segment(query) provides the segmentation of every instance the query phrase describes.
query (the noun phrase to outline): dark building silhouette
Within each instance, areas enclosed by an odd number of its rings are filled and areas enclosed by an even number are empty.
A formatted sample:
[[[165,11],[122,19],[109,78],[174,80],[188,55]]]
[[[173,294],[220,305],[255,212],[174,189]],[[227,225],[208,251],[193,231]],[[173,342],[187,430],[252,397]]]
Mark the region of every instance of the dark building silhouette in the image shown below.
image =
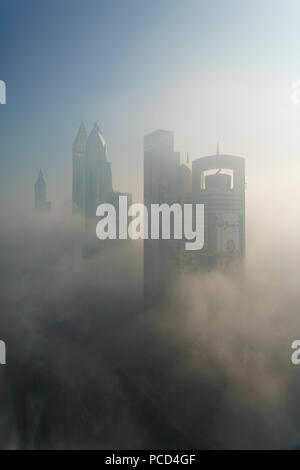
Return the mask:
[[[46,194],[47,190],[45,181],[43,175],[42,171],[40,169],[37,180],[34,186],[35,202],[35,209],[39,211],[47,212],[51,211],[51,202],[46,200]]]
[[[144,203],[147,208],[149,215],[151,211],[151,204],[157,204],[166,203],[170,205],[178,201],[178,184],[180,160],[180,154],[174,151],[174,135],[172,131],[157,130],[144,137]],[[170,282],[177,273],[179,262],[179,241],[173,239],[165,240],[161,239],[156,240],[150,239],[144,240],[144,295],[145,305],[149,306],[163,298],[167,291]],[[149,216],[149,233],[151,233],[151,221]]]

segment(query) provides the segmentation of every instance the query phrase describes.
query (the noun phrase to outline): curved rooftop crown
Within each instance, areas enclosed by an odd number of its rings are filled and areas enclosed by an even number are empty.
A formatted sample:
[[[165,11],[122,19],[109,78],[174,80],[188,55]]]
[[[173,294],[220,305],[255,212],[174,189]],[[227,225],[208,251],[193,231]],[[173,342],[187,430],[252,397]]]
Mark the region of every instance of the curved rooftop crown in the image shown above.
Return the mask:
[[[192,164],[193,169],[197,166],[201,166],[207,169],[214,168],[231,168],[238,165],[244,165],[244,161],[245,161],[244,157],[226,154],[216,154],[212,155],[201,157],[194,160]]]
[[[107,159],[107,147],[106,142],[102,133],[101,132],[97,123],[95,123],[93,128],[87,140],[87,152],[88,156],[93,157],[98,157],[102,158]]]

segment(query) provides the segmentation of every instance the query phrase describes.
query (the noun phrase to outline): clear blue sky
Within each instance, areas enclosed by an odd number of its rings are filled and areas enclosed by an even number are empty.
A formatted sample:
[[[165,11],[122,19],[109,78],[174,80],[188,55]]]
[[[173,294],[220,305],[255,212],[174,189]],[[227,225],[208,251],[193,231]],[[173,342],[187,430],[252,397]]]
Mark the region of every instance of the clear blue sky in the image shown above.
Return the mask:
[[[264,152],[273,155],[286,147],[286,141],[276,142],[276,134],[282,123],[277,120],[271,130],[269,116],[278,116],[286,111],[291,122],[288,129],[296,129],[296,120],[300,122],[300,109],[292,109],[287,96],[291,81],[300,78],[300,30],[299,26],[300,4],[297,0],[151,0],[0,0],[0,79],[7,83],[7,105],[0,105],[0,163],[2,187],[13,185],[22,179],[31,184],[41,166],[52,180],[62,172],[70,170],[72,141],[82,118],[90,130],[94,120],[98,121],[108,143],[116,185],[125,191],[142,169],[142,137],[159,126],[175,130],[178,150],[191,152],[192,158],[215,149],[216,141],[220,139],[227,152],[257,156]],[[264,129],[264,135],[267,141],[262,144],[260,129]],[[256,128],[253,123],[255,116],[259,121]],[[286,138],[296,140],[296,133]],[[297,153],[300,146],[290,151]]]

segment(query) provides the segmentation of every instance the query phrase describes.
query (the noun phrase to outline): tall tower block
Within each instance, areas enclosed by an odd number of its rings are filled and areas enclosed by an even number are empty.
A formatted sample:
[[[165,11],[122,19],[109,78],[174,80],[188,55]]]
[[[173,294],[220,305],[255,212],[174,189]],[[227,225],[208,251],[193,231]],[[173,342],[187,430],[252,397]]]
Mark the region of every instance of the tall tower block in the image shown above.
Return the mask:
[[[85,214],[87,218],[96,216],[96,210],[99,204],[109,202],[112,196],[112,178],[111,165],[108,161],[107,150],[107,146],[104,138],[96,122],[87,140],[86,147],[85,183]]]
[[[172,131],[158,130],[149,134],[144,137],[144,203],[147,208],[149,215],[151,211],[151,204],[160,204],[165,203],[170,205],[178,201],[178,175],[180,164],[180,153],[174,151],[174,135]],[[150,306],[163,299],[164,296],[178,268],[178,240],[174,240],[171,235],[171,240],[153,239],[144,240],[144,300],[146,306]],[[149,233],[151,233],[151,221],[149,216]]]
[[[85,127],[82,122],[72,146],[72,207],[73,213],[83,213],[85,206],[85,167],[86,151],[87,135]]]

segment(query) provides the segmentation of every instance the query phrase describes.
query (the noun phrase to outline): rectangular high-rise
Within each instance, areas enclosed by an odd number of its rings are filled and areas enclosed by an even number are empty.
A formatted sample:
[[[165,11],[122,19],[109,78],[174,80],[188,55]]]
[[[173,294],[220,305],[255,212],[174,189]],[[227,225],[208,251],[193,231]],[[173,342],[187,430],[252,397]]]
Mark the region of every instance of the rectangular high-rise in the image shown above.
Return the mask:
[[[81,123],[76,137],[73,143],[72,150],[72,209],[73,213],[84,213],[85,205],[85,168],[86,152],[87,134],[83,123]]]
[[[172,131],[158,130],[149,134],[144,137],[144,203],[150,215],[151,211],[151,204],[159,204],[166,203],[170,205],[178,201],[178,172],[180,164],[180,153],[174,151],[174,135]],[[176,271],[178,264],[178,257],[179,253],[177,248],[178,240],[173,240],[171,235],[171,240],[144,240],[144,295],[145,305],[149,306],[162,299],[170,284]],[[149,233],[151,233],[151,222],[149,217]]]

